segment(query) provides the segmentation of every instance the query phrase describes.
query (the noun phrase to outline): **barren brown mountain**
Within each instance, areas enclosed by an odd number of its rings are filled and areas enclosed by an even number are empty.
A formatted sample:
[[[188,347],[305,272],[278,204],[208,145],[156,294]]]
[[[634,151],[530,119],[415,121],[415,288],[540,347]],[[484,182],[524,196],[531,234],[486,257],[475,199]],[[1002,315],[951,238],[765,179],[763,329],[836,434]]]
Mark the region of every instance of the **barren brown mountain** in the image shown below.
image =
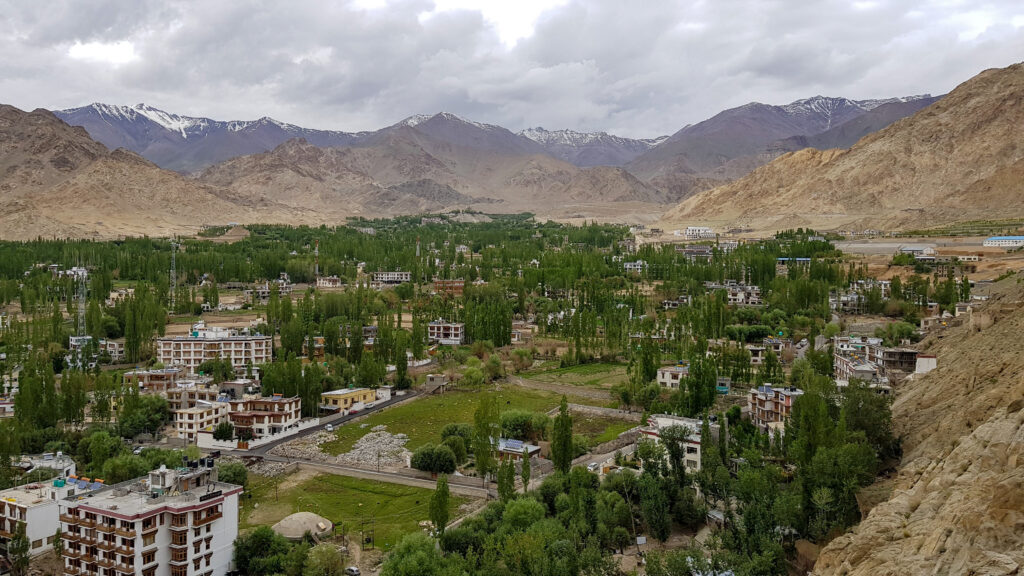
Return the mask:
[[[964,83],[938,102],[859,141],[850,150],[803,150],[785,155],[739,180],[699,194],[683,202],[662,219],[669,228],[694,223],[746,226],[765,231],[800,226],[822,228],[873,228],[894,229],[937,225],[952,221],[1024,216],[1024,194],[1020,194],[1024,136],[1019,129],[1024,121],[1024,63],[1006,68],[987,70]]]
[[[938,369],[897,386],[892,418],[901,437],[904,454],[889,500],[875,506],[864,520],[850,532],[837,538],[823,549],[813,573],[819,576],[899,576],[911,574],[946,574],[1001,575],[1020,574],[1024,567],[1024,360],[1020,353],[1019,335],[1024,331],[1024,287],[1011,278],[995,286],[996,295],[978,311],[957,318],[950,328],[925,340],[923,350],[937,356]]]
[[[252,211],[218,197],[211,188],[159,168],[133,153],[122,150],[110,151],[90,138],[84,129],[70,127],[43,109],[28,113],[9,106],[0,106],[0,217],[0,237],[7,239],[24,239],[42,236],[79,237],[133,235],[156,235],[197,230],[201,224],[228,220],[251,221]]]

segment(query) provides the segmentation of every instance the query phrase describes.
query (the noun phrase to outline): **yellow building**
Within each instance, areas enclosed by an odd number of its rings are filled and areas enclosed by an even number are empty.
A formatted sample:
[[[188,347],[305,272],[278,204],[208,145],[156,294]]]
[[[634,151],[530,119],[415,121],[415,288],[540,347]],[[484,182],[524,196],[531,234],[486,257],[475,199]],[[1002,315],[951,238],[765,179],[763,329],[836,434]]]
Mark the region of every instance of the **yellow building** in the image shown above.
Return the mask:
[[[375,390],[366,388],[356,388],[352,389],[339,389],[321,394],[321,405],[336,407],[345,410],[354,408],[358,409],[362,408],[364,404],[376,401],[376,394]]]

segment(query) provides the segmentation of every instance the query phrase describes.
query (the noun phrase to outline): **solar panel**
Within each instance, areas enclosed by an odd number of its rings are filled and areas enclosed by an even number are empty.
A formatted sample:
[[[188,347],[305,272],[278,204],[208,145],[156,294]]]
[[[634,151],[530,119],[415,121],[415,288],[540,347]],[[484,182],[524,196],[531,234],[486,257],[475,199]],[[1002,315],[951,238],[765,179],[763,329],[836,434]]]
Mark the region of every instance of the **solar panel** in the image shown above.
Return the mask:
[[[505,447],[507,450],[516,451],[521,451],[523,447],[523,443],[521,440],[509,439],[511,440],[506,440]]]

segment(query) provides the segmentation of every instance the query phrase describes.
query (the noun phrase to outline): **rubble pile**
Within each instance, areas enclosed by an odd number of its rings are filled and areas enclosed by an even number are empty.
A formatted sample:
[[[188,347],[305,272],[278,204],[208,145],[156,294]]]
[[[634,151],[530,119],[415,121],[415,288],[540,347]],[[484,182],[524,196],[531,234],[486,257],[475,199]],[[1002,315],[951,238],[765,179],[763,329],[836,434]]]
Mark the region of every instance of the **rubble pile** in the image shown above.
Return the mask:
[[[334,462],[334,457],[321,451],[320,446],[325,443],[336,439],[335,435],[324,431],[319,431],[315,433],[281,444],[270,449],[268,453],[278,456],[283,456],[295,459],[303,459],[324,462]]]
[[[339,456],[337,461],[342,464],[365,467],[384,467],[393,468],[406,466],[407,460],[411,453],[404,448],[409,439],[404,433],[392,434],[386,431],[386,426],[379,425],[372,428],[370,432],[357,441],[350,451]]]

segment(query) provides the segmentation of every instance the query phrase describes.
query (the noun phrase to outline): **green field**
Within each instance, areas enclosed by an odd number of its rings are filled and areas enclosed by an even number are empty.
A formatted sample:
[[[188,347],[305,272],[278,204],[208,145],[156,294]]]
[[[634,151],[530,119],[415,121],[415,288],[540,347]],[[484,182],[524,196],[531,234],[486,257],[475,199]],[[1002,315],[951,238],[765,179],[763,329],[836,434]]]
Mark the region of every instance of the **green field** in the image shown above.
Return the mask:
[[[593,388],[608,389],[619,383],[625,382],[628,378],[626,364],[597,363],[550,369],[541,368],[519,374],[522,377],[537,381],[576,386],[583,386]]]
[[[378,425],[386,425],[388,431],[394,434],[403,433],[409,436],[407,448],[412,450],[429,443],[440,443],[440,431],[446,424],[462,422],[470,423],[483,395],[493,395],[497,397],[500,410],[522,409],[537,412],[547,412],[558,407],[561,397],[558,393],[507,386],[504,390],[471,391],[467,390],[455,390],[444,394],[422,397],[404,404],[384,409],[356,422],[345,424],[336,430],[337,440],[320,445],[323,451],[330,454],[339,454],[349,451],[355,442]],[[612,438],[632,426],[617,419],[600,419],[575,432],[591,438],[603,438],[610,433]],[[586,399],[569,397],[568,402],[587,404],[593,403]]]
[[[386,549],[394,546],[402,535],[420,530],[419,521],[429,520],[428,503],[433,490],[328,474],[316,474],[299,471],[282,478],[250,476],[250,497],[244,498],[241,514],[241,528],[246,529],[261,525],[272,525],[290,514],[301,511],[314,512],[334,522],[339,533],[344,530],[351,534],[359,531],[363,521],[373,519],[376,545]],[[459,506],[467,502],[466,498],[452,494],[450,500],[451,519],[456,519]]]
[[[592,446],[613,440],[626,431],[640,423],[607,416],[597,416],[575,413],[573,417],[573,433],[586,436]]]

